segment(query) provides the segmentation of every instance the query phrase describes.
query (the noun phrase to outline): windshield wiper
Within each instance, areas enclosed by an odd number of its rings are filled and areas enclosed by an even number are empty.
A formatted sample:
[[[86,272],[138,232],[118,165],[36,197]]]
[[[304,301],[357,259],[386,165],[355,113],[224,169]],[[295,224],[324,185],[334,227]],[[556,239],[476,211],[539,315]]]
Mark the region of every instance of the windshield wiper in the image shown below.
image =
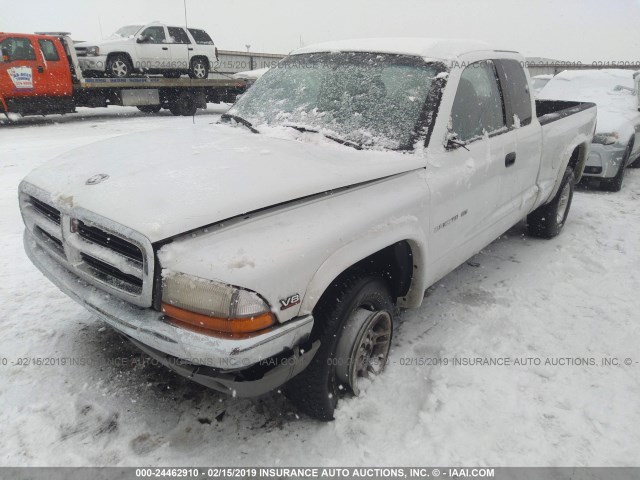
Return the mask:
[[[228,119],[236,121],[236,122],[245,126],[253,133],[255,134],[259,134],[260,132],[255,128],[251,122],[247,120],[240,116],[233,114],[226,113],[221,116],[222,121]]]
[[[292,128],[304,133],[304,132],[311,133],[316,133],[321,135],[331,140],[346,146],[352,147],[358,150],[362,150],[363,146],[362,145],[352,141],[343,139],[335,136],[302,126],[289,124],[283,124],[284,127]]]

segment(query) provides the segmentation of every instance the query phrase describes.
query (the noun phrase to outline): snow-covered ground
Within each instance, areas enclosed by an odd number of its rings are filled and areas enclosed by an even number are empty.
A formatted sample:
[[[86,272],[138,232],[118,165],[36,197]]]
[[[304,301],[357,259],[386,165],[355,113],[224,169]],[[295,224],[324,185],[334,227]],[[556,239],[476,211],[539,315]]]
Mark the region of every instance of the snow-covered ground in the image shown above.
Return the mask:
[[[35,118],[0,127],[0,300],[3,312],[0,334],[0,465],[372,465],[472,465],[511,466],[640,465],[640,314],[640,170],[630,170],[621,193],[578,191],[564,233],[550,242],[528,238],[521,223],[431,289],[421,309],[403,313],[387,370],[360,398],[341,400],[334,423],[317,423],[300,414],[277,392],[252,401],[226,397],[179,377],[151,361],[50,284],[29,262],[22,250],[22,226],[16,196],[18,182],[31,169],[57,154],[104,138],[192,123],[191,117],[148,116],[131,109],[83,111],[82,116]],[[453,366],[452,357],[511,358],[511,366]],[[33,365],[37,358],[51,359],[72,358],[85,365]],[[414,358],[448,359],[449,365],[406,365]],[[216,121],[220,108],[195,117],[197,123]],[[595,365],[572,365],[566,358],[594,359]],[[601,358],[617,357],[620,366],[601,366]],[[564,359],[565,365],[544,365],[546,359]],[[515,358],[525,362],[542,361],[541,365],[513,365]]]

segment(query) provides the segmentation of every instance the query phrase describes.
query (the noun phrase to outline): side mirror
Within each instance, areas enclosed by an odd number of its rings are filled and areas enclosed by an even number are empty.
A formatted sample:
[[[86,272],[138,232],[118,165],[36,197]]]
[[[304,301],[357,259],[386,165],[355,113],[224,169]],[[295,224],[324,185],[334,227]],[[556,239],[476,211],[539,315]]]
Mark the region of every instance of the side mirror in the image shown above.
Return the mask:
[[[8,48],[4,47],[3,47],[1,51],[2,57],[2,61],[6,63],[11,62]]]
[[[149,37],[145,35],[138,35],[136,38],[136,42],[139,43],[145,43],[149,41]]]
[[[466,147],[466,142],[459,140],[458,135],[457,133],[451,131],[447,133],[446,140],[446,147],[447,149],[451,149],[459,147],[461,147],[468,151],[470,150]]]

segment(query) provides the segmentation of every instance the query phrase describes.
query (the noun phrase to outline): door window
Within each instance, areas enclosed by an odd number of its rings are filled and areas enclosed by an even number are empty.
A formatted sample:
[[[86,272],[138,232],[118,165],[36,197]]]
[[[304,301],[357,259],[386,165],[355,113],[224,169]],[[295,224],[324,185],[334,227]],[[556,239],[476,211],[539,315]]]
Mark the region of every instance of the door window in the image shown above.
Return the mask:
[[[59,61],[60,59],[58,52],[53,41],[46,39],[39,39],[39,43],[43,56],[46,61]]]
[[[508,119],[508,126],[511,127],[517,124],[524,127],[532,122],[532,111],[531,94],[529,90],[529,85],[523,68],[520,62],[510,59],[502,59],[496,61],[501,73],[501,83],[511,109],[510,116]]]
[[[2,56],[8,57],[8,62],[17,61],[35,61],[36,59],[35,51],[29,39],[25,38],[19,38],[11,37],[0,42],[0,51],[2,52]]]
[[[458,140],[468,142],[481,138],[486,133],[491,134],[497,132],[506,126],[503,100],[499,86],[494,65],[492,61],[483,61],[469,65],[462,74],[452,109],[451,124],[451,131],[457,135]]]
[[[153,43],[157,44],[166,42],[166,38],[164,30],[164,27],[160,26],[154,26],[146,28],[141,35],[145,39],[146,43]]]
[[[175,27],[168,27],[169,35],[173,43],[178,44],[189,44],[190,42],[188,36],[183,28]]]

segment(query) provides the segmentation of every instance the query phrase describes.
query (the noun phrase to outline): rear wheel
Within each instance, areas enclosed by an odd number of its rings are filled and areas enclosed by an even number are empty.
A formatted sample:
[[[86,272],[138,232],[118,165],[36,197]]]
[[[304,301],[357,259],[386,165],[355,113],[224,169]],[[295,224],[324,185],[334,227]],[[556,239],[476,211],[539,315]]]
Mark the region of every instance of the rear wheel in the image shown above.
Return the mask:
[[[530,235],[536,237],[548,239],[552,238],[558,235],[562,229],[566,221],[572,201],[575,184],[575,178],[573,172],[569,166],[565,172],[559,189],[552,201],[538,208],[527,217],[528,229]]]
[[[159,105],[146,105],[144,106],[139,106],[137,107],[141,112],[146,113],[159,113],[162,107]]]
[[[632,144],[629,144],[625,151],[617,172],[613,178],[609,178],[601,180],[600,186],[602,190],[614,192],[617,192],[621,190],[626,170],[626,165],[628,161],[631,154],[632,148]]]
[[[366,275],[353,275],[336,280],[323,296],[314,312],[315,323],[312,340],[321,340],[321,346],[309,366],[285,385],[285,393],[302,411],[314,418],[326,421],[332,420],[339,393],[349,391],[358,396],[366,384],[382,371],[386,363],[391,343],[395,308],[388,285],[382,278]]]
[[[110,57],[107,62],[107,75],[111,77],[118,78],[123,78],[128,77],[132,74],[133,66],[130,60],[127,55],[121,54],[117,54]]]
[[[189,77],[196,79],[205,79],[208,77],[209,67],[209,63],[205,58],[198,57],[191,60],[189,72]]]
[[[172,114],[178,116],[190,116],[195,115],[197,110],[197,106],[195,96],[188,92],[182,92],[176,96],[176,97],[170,104],[169,108]]]

